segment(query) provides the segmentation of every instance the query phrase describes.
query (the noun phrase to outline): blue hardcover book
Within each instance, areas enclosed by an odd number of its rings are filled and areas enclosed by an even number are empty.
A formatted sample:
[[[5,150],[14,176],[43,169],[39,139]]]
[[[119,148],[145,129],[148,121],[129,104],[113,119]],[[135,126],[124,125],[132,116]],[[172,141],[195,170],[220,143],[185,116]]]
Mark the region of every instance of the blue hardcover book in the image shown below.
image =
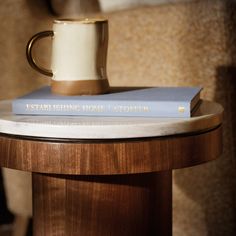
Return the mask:
[[[12,110],[14,114],[29,115],[62,115],[66,116],[70,115],[75,116],[131,116],[154,117],[171,117],[186,118],[191,116],[191,113],[196,106],[200,99],[200,94],[201,88],[195,87],[158,87],[141,89],[107,94],[87,96],[70,96],[56,95],[51,93],[50,87],[47,86],[14,100],[12,104]]]

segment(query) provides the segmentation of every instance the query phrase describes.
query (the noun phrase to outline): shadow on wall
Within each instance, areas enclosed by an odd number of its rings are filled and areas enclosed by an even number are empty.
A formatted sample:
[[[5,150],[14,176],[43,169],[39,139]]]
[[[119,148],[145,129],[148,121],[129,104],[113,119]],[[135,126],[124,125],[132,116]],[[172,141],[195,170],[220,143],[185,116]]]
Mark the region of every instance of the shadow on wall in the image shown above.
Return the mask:
[[[231,116],[227,119],[230,124],[229,127],[231,131],[232,136],[230,137],[231,141],[231,151],[232,157],[229,164],[232,165],[233,169],[232,179],[234,180],[233,185],[233,190],[234,204],[230,206],[234,211],[234,220],[236,217],[236,1],[226,0],[225,3],[225,17],[226,39],[226,49],[229,55],[229,65],[219,66],[216,71],[217,82],[216,85],[216,89],[221,91],[222,87],[226,92],[225,104],[223,104],[225,107],[225,117]],[[220,97],[217,93],[215,100],[218,101]],[[236,232],[236,226],[235,227],[234,232]],[[236,222],[235,220],[235,226]]]
[[[228,109],[230,109],[225,112],[229,112],[231,114],[232,124],[232,135],[233,133],[232,140],[234,145],[232,147],[234,155],[234,159],[232,159],[232,163],[235,169],[236,170],[236,157],[235,159],[236,149],[235,151],[236,145],[236,102],[235,104],[236,98],[236,1],[227,0],[225,4],[226,15],[225,19],[226,33],[226,47],[230,57],[230,64],[227,66],[221,66],[217,68],[217,76],[218,80],[217,87],[219,90],[223,87],[227,91],[227,95],[228,101],[227,99]],[[235,185],[234,191],[236,197],[236,180]],[[231,24],[227,24],[228,21]],[[235,175],[236,178],[236,172],[235,170]],[[218,97],[215,98],[218,99]],[[235,200],[236,203],[236,198]]]
[[[235,194],[236,190],[236,161],[235,157],[236,139],[236,4],[232,1],[229,0],[225,1],[221,1],[224,16],[223,28],[221,33],[225,34],[222,47],[225,47],[222,58],[223,59],[215,59],[222,62],[223,65],[215,65],[214,71],[214,78],[210,76],[206,78],[215,80],[214,86],[205,87],[206,90],[214,90],[214,94],[213,99],[223,105],[225,110],[223,127],[224,149],[223,155],[215,161],[196,167],[181,170],[180,172],[176,171],[175,176],[175,183],[177,187],[191,202],[197,208],[204,213],[202,216],[196,216],[196,218],[201,218],[205,225],[203,230],[207,236],[235,236],[236,228]],[[189,8],[189,16],[194,18],[194,14],[198,14],[198,10]],[[212,37],[211,33],[209,28],[209,34],[204,37]],[[202,227],[202,225],[191,226],[196,227]],[[208,9],[209,13],[213,9]],[[214,57],[219,58],[219,54]],[[203,70],[210,69],[204,67]],[[195,34],[199,33],[196,30]]]
[[[47,15],[47,16],[51,14],[56,15],[52,7],[51,1],[49,0],[26,0],[26,3],[27,5],[30,9],[33,16],[38,17],[43,15]],[[40,11],[40,15],[39,13]]]
[[[226,45],[226,49],[229,55],[229,65],[225,65],[217,67],[216,74],[217,80],[216,87],[217,91],[221,91],[222,89],[226,92],[223,106],[225,106],[225,118],[227,119],[226,122],[230,123],[228,128],[232,132],[227,135],[231,134],[226,141],[230,142],[230,147],[231,157],[228,164],[232,166],[232,172],[231,179],[233,180],[232,185],[232,191],[233,203],[228,207],[233,210],[234,216],[234,232],[236,232],[236,219],[235,221],[236,215],[236,2],[231,0],[225,0],[225,11]],[[218,102],[220,99],[220,93],[218,93],[215,98]]]

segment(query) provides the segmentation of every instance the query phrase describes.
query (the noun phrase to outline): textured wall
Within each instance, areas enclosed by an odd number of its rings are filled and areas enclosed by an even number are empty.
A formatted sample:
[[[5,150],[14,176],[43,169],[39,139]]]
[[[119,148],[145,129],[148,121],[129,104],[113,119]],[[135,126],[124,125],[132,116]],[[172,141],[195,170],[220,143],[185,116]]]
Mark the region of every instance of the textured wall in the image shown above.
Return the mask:
[[[225,108],[224,137],[224,153],[220,159],[210,163],[192,168],[175,171],[174,178],[174,236],[202,236],[206,235],[215,236],[231,236],[236,232],[235,201],[236,180],[235,175],[236,164],[235,159],[235,132],[236,122],[234,101],[236,96],[235,88],[236,62],[236,44],[235,5],[224,0],[204,0],[188,3],[169,4],[153,7],[140,8],[113,13],[109,13],[110,25],[110,40],[108,62],[108,74],[112,85],[193,85],[204,86],[203,97],[220,102]],[[50,17],[44,1],[22,0],[7,0],[0,6],[0,24],[2,32],[0,36],[0,48],[1,52],[0,61],[1,76],[0,99],[14,97],[48,82],[45,78],[32,70],[27,64],[25,57],[25,45],[30,36],[38,31],[50,28]],[[44,45],[40,46],[36,53],[41,58],[40,63],[46,65],[50,58],[50,53],[45,45],[50,42],[46,41]]]
[[[220,236],[235,235],[236,229],[235,224],[236,220],[235,215],[235,172],[236,168],[235,155],[235,106],[234,102],[236,97],[235,84],[235,37],[236,33],[235,20],[235,5],[224,1],[194,1],[196,2],[164,5],[157,7],[137,9],[110,14],[110,44],[108,70],[109,79],[112,85],[141,85],[170,86],[174,85],[199,86],[204,86],[203,97],[206,99],[219,101],[225,108],[224,137],[224,153],[221,158],[213,162],[192,168],[175,171],[174,178],[174,235],[183,236],[197,236],[201,235]]]
[[[27,42],[32,35],[40,31],[51,28],[51,21],[48,8],[44,1],[35,0],[8,0],[1,3],[0,8],[0,25],[1,29],[0,40],[0,69],[1,73],[0,78],[0,99],[6,99],[16,97],[41,86],[48,82],[47,78],[38,74],[31,69],[26,61],[25,50]],[[4,169],[4,176],[7,181],[6,190],[7,195],[11,197],[13,201],[9,201],[8,204],[11,210],[14,209],[13,213],[20,213],[26,216],[31,215],[31,177],[30,173]],[[43,65],[47,65],[50,58],[50,52],[46,46],[49,40],[44,40],[46,41],[41,43],[35,53],[37,56],[39,62]]]
[[[0,8],[0,25],[1,29],[0,40],[0,69],[1,73],[0,80],[0,99],[6,98],[10,98],[34,89],[48,82],[46,78],[33,71],[26,62],[25,50],[27,42],[32,35],[40,31],[46,30],[51,28],[51,21],[49,16],[49,12],[44,1],[36,0],[8,0],[1,3]],[[46,41],[50,41],[46,39],[45,42],[40,43],[38,49],[34,51],[37,55],[37,59],[42,65],[46,65],[50,58],[50,52],[48,52],[46,45]]]

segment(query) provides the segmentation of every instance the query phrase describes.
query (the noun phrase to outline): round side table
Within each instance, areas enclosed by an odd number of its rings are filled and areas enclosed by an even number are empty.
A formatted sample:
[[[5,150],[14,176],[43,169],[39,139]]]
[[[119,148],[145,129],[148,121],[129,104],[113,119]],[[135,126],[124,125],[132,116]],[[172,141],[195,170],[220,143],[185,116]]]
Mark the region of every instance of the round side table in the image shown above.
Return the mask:
[[[11,101],[2,101],[0,105],[0,166],[15,169],[32,172],[33,184],[33,228],[34,236],[68,236],[72,235],[89,236],[133,236],[172,235],[172,170],[200,164],[218,158],[222,151],[222,118],[223,108],[217,103],[203,101],[193,117],[186,119],[169,118],[163,119],[158,118],[110,117],[15,116],[11,112]]]

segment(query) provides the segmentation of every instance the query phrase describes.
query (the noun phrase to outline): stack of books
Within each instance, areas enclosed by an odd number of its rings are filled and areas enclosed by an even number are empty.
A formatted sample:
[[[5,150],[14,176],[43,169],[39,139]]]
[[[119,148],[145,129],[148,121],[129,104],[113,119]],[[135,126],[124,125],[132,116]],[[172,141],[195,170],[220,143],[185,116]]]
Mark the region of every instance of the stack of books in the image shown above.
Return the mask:
[[[99,95],[81,96],[65,96],[52,94],[49,85],[24,96],[15,99],[12,104],[12,110],[14,114],[21,115],[30,115],[77,116],[118,116],[151,117],[158,117],[189,118],[193,112],[201,102],[200,95],[202,88],[198,87],[158,87],[132,90]]]

